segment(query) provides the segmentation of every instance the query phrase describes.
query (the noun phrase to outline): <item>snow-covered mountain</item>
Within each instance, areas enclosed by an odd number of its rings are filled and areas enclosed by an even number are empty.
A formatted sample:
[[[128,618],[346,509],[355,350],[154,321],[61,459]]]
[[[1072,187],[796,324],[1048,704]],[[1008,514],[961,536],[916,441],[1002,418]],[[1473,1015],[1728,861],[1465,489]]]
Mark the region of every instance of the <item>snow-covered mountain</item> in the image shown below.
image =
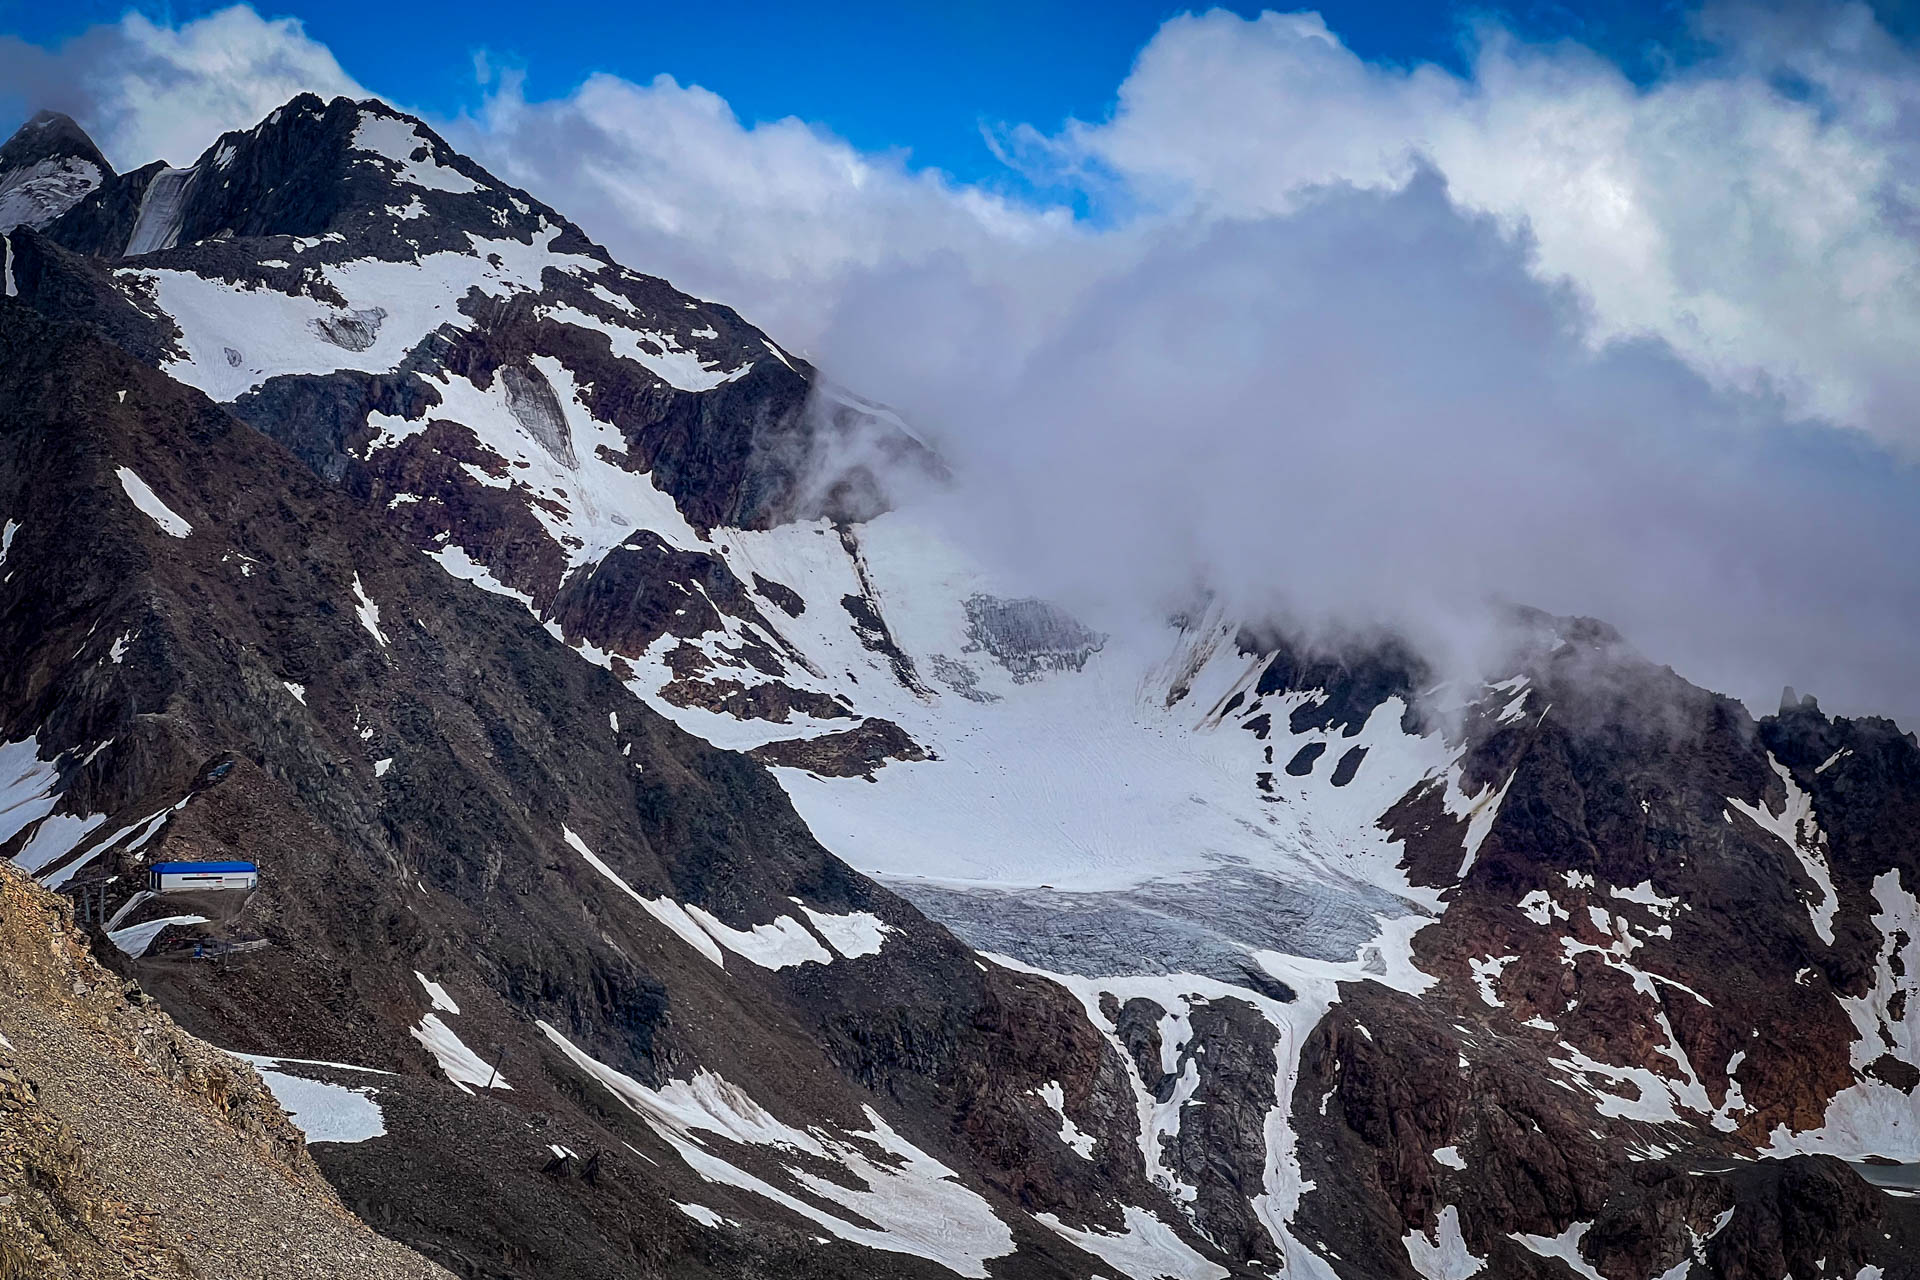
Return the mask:
[[[323,1170],[373,1226],[464,1275],[1467,1276],[1914,1276],[1920,1215],[1861,1176],[1868,1156],[1920,1164],[1920,1051],[1909,1023],[1920,746],[1888,722],[1831,720],[1797,697],[1764,721],[1646,661],[1600,622],[1518,614],[1504,666],[1463,687],[1390,638],[1329,653],[1214,605],[1147,632],[1104,635],[953,544],[923,512],[886,503],[880,474],[940,465],[899,419],[837,387],[736,314],[618,265],[574,226],[381,103],[301,97],[182,168],[114,174],[67,121],[51,150],[28,128],[0,154],[0,192],[27,190],[50,160],[96,168],[4,233],[0,599],[0,851],[54,890],[111,877],[99,947],[203,1038],[270,1062]],[[137,893],[154,859],[255,857],[263,883],[243,904]]]
[[[39,112],[0,149],[0,233],[22,226],[38,229],[47,225],[114,175],[111,167],[88,136],[68,117],[52,112]]]

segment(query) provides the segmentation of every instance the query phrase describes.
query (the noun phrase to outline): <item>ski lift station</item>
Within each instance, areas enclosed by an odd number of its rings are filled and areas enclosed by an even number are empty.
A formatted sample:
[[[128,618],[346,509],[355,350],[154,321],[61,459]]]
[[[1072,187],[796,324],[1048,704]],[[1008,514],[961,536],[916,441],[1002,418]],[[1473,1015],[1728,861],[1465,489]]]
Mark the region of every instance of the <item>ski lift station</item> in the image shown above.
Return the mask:
[[[182,861],[155,863],[150,869],[149,888],[157,894],[223,890],[251,890],[257,886],[258,876],[257,865],[251,862],[229,861],[182,862]]]

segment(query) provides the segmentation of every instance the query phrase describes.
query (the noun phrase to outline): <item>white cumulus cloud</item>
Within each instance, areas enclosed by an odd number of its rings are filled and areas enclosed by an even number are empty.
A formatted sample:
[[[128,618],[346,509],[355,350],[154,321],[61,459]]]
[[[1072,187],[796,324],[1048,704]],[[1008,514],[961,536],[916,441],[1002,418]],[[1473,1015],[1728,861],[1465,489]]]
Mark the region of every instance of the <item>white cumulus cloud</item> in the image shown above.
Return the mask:
[[[125,172],[161,158],[176,164],[189,164],[222,132],[250,127],[299,92],[364,97],[368,93],[343,71],[329,48],[309,38],[295,18],[264,19],[246,5],[236,5],[175,26],[162,25],[131,11],[117,23],[92,28],[56,50],[43,50],[15,40],[0,40],[0,80],[32,105],[66,111],[82,123],[115,167]]]

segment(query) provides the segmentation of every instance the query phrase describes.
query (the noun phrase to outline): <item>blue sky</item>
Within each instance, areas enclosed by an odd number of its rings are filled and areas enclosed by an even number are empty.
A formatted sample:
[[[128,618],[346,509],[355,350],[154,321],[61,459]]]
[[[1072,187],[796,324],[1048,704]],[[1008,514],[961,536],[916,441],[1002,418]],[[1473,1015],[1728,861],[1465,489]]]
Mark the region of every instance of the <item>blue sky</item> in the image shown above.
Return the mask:
[[[1000,167],[981,136],[981,125],[1021,121],[1051,130],[1068,118],[1103,119],[1134,57],[1167,17],[1194,7],[1151,0],[1042,0],[925,4],[856,0],[830,5],[746,3],[728,6],[722,18],[709,6],[684,4],[508,3],[504,0],[419,4],[342,0],[336,3],[262,4],[262,16],[296,16],[359,82],[422,110],[447,117],[479,101],[472,54],[484,51],[495,66],[523,70],[529,98],[560,97],[595,70],[642,82],[662,73],[721,94],[747,123],[793,115],[824,126],[866,151],[908,149],[915,165],[939,167],[967,181],[1000,177]],[[1590,3],[1442,4],[1408,0],[1332,0],[1316,6],[1349,47],[1369,61],[1461,66],[1464,36],[1475,20],[1489,16],[1529,39],[1571,38],[1604,52],[1635,74],[1695,53],[1687,6],[1668,0],[1594,0]],[[62,5],[0,0],[0,31],[48,47],[132,10],[170,27],[224,6],[216,3],[132,4],[88,0]],[[1261,5],[1221,5],[1251,17]]]

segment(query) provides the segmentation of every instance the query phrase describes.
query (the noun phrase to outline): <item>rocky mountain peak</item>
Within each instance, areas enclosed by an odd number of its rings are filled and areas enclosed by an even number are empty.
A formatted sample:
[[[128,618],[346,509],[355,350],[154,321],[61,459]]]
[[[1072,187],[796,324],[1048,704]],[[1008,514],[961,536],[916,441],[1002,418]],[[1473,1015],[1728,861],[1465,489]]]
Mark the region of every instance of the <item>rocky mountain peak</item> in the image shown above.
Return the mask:
[[[523,193],[510,189],[451,148],[421,121],[380,103],[301,94],[248,130],[224,133],[187,167],[157,161],[105,184],[49,232],[58,242],[81,252],[104,257],[142,257],[208,241],[324,238],[349,251],[345,256],[397,260],[449,248],[471,251],[464,233],[529,242],[548,227],[565,250],[605,259],[577,230]]]
[[[0,172],[50,159],[78,159],[94,164],[105,176],[112,173],[111,167],[88,134],[70,117],[62,113],[44,110],[36,113],[0,147]]]
[[[112,168],[89,136],[67,115],[43,110],[32,116],[0,149],[0,234],[22,225],[39,228],[54,220],[115,174]]]

